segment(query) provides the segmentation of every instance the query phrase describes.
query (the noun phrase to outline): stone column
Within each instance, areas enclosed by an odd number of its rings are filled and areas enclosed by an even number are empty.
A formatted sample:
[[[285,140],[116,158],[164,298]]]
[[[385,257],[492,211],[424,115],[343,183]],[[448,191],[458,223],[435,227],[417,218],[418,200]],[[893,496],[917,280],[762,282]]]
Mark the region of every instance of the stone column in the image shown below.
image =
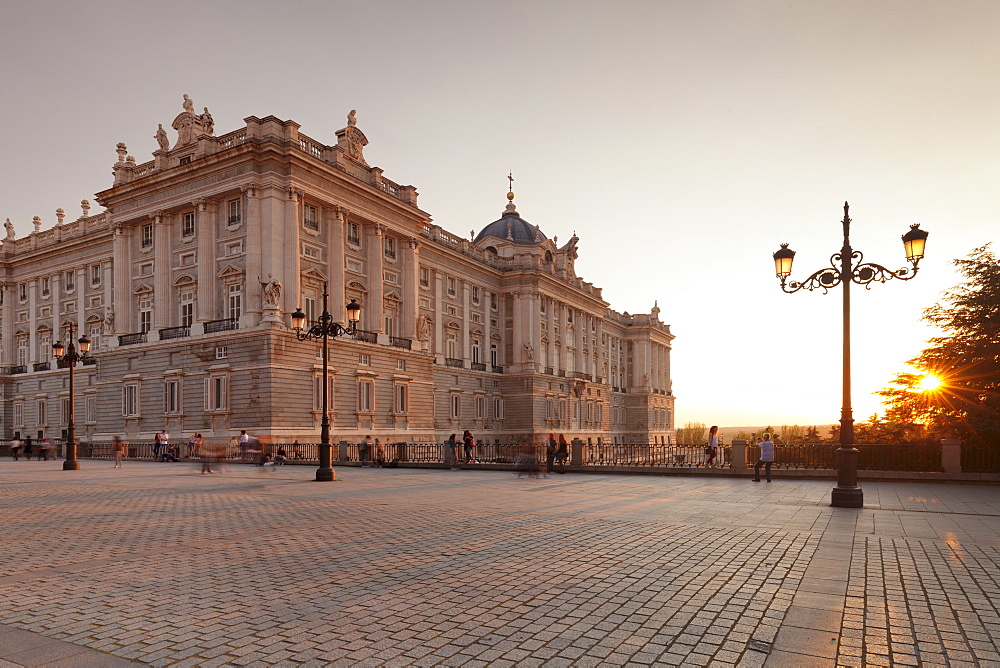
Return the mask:
[[[282,204],[287,196],[287,192],[274,188],[257,188],[252,186],[247,189],[247,212],[245,246],[246,271],[244,277],[244,322],[256,324],[262,308],[262,296],[258,277],[266,276],[263,265],[263,257],[265,236],[264,229],[283,225]],[[279,248],[272,252],[280,252]],[[224,314],[227,307],[223,306]]]
[[[401,276],[403,284],[402,327],[401,337],[416,340],[416,323],[418,318],[419,308],[418,286],[419,282],[419,255],[420,241],[415,237],[410,237],[402,250],[403,256],[403,271]]]
[[[549,339],[546,352],[546,366],[550,368],[554,368],[554,363],[555,343],[556,337],[555,333],[556,319],[555,313],[557,306],[557,302],[553,299],[549,299],[546,310],[547,330]]]
[[[105,344],[109,347],[117,346],[116,332],[123,327],[127,327],[122,319],[128,317],[127,305],[131,300],[127,300],[121,308],[115,301],[115,295],[126,290],[127,279],[118,277],[118,272],[122,271],[120,265],[125,263],[115,258],[123,257],[117,254],[117,248],[116,253],[112,259],[101,262],[102,282],[103,291],[102,302],[105,306],[110,306],[115,316],[114,324],[111,330],[107,332],[108,339]],[[102,332],[106,331],[103,324],[107,309],[103,309],[100,315],[102,319]],[[116,248],[118,241],[118,235],[115,235],[114,245]]]
[[[439,272],[435,271],[434,275],[435,297],[435,301],[436,307],[434,317],[434,351],[437,356],[439,362],[443,361],[446,352],[444,344],[444,335],[443,320],[446,312],[445,301],[445,295],[444,276]]]
[[[76,295],[77,329],[81,334],[86,333],[88,338],[92,338],[87,330],[86,309],[85,291],[86,291],[86,268],[78,268],[73,271],[75,275],[74,280]]]
[[[37,328],[38,324],[36,316],[37,310],[37,278],[28,282],[28,307],[29,319],[28,323],[29,333],[29,345],[28,364],[30,365],[38,360],[38,353]]]
[[[171,281],[171,234],[172,222],[175,217],[173,214],[165,216],[157,212],[153,217],[154,227],[154,314],[152,326],[154,330],[170,327],[172,323],[171,312],[173,299]],[[150,339],[155,340],[155,336],[151,334]]]
[[[14,365],[16,361],[16,342],[14,338],[14,305],[17,298],[16,291],[16,284],[4,282],[0,284],[0,290],[2,290],[2,319],[0,319],[0,332],[2,332],[2,356],[0,356],[0,364],[7,366]]]
[[[609,353],[609,363],[610,361],[610,351],[609,346],[604,343],[603,319],[598,318],[597,323],[597,327],[596,338],[597,342],[596,346],[595,377],[602,376],[607,383],[609,379],[603,371],[604,355],[606,351]],[[610,374],[610,366],[607,373]]]
[[[471,303],[470,295],[471,287],[469,283],[463,280],[461,289],[462,301],[462,312],[463,316],[461,321],[460,332],[461,357],[464,368],[469,368],[469,364],[471,359],[471,338],[470,333]]]
[[[379,224],[365,225],[366,235],[366,249],[368,289],[368,303],[362,312],[365,323],[364,329],[374,332],[381,332],[383,325],[382,321],[383,315],[383,240],[384,226]]]
[[[196,210],[197,250],[197,267],[196,322],[203,323],[210,320],[217,319],[215,304],[216,276],[216,250],[215,246],[218,233],[218,213],[221,203],[217,201],[202,201]]]
[[[271,253],[264,256],[263,269],[260,280],[267,280],[267,275],[271,274],[282,283],[283,289],[280,307],[287,312],[293,312],[298,306],[294,303],[300,300],[301,285],[301,240],[302,192],[291,190],[285,204],[284,223],[277,229],[272,229],[271,233],[277,236],[276,243],[281,245],[272,246]],[[262,287],[258,281],[254,286],[254,290],[259,293]]]
[[[61,291],[60,289],[62,274],[57,272],[50,277],[50,295],[52,307],[52,343],[61,339]]]
[[[322,215],[329,237],[327,264],[327,274],[329,278],[329,310],[335,322],[346,324],[345,277],[345,233],[347,210],[341,207],[324,207]]]

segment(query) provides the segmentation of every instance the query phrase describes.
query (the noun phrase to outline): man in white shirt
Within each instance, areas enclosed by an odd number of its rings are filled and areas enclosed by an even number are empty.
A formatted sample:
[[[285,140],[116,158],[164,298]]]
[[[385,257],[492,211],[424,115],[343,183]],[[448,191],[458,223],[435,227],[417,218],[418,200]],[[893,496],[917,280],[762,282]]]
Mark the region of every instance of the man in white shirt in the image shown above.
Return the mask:
[[[764,433],[762,442],[759,444],[760,450],[760,457],[754,466],[755,476],[753,481],[760,482],[760,467],[763,465],[765,469],[765,474],[766,482],[771,483],[771,468],[774,461],[774,444],[770,439],[770,433]]]

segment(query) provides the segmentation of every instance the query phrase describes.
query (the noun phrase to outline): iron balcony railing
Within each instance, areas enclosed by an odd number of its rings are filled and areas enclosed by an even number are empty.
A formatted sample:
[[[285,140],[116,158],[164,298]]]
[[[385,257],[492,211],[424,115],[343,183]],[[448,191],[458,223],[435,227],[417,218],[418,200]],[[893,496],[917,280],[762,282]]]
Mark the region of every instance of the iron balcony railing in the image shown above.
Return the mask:
[[[238,318],[226,318],[221,320],[206,321],[203,326],[205,334],[234,330],[238,329]]]
[[[398,337],[390,337],[390,345],[392,346],[401,348],[409,350],[412,349],[412,342],[410,339]]]
[[[159,330],[159,336],[160,340],[164,340],[187,337],[190,336],[190,326],[179,326]]]
[[[464,364],[462,359],[456,358],[445,358],[445,362],[447,366],[457,368],[464,368]]]
[[[27,372],[27,365],[16,365],[10,367],[9,371],[10,375],[23,374]]]
[[[471,369],[473,370],[482,371],[486,371],[486,364],[478,362],[471,362]]]
[[[147,333],[143,332],[138,333],[134,333],[122,335],[119,336],[119,345],[122,346],[137,344],[147,342]]]
[[[369,343],[377,343],[377,333],[373,331],[357,330],[354,336],[355,339]]]
[[[33,364],[33,370],[36,372],[50,370],[51,366],[50,362],[37,362]]]
[[[505,371],[503,371],[504,367],[499,365],[493,365],[492,368],[492,372],[495,373],[501,374]]]

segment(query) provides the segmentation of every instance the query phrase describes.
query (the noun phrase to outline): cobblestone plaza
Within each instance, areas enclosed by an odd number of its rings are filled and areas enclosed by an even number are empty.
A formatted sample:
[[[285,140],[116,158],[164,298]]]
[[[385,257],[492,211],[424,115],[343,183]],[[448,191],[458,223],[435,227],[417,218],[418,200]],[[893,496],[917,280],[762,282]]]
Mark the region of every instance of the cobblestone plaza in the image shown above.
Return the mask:
[[[63,472],[60,462],[1,462],[0,666],[237,665],[701,665],[724,666],[999,665],[1000,656],[1000,490],[995,486],[865,483],[865,509],[829,508],[830,481],[781,480],[757,484],[745,479],[571,474],[527,480],[502,472],[339,468],[337,483],[312,483],[313,468],[289,465],[273,472],[233,465],[218,475],[198,475],[198,465],[129,462],[119,471],[110,462],[84,461],[81,472]]]

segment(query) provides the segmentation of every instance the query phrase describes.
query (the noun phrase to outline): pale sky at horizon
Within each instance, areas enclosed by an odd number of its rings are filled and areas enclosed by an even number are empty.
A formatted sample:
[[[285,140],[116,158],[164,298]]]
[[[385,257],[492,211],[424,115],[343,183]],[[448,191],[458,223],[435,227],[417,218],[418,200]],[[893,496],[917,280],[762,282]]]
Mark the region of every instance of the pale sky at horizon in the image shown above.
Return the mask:
[[[839,250],[843,202],[851,202],[853,247],[893,270],[905,265],[900,237],[915,221],[930,232],[926,258],[916,279],[853,289],[854,417],[862,420],[880,408],[872,393],[885,385],[934,333],[919,322],[920,314],[960,279],[949,262],[994,239],[999,228],[1000,106],[1000,2],[968,2],[407,2],[0,2],[0,81],[6,100],[1,136],[0,220],[10,217],[22,237],[38,214],[49,228],[59,206],[75,219],[80,200],[110,186],[115,144],[123,140],[139,163],[151,160],[157,122],[168,128],[187,92],[198,109],[209,106],[219,135],[243,126],[244,117],[273,115],[300,123],[302,133],[329,145],[353,108],[370,143],[364,155],[393,181],[418,187],[420,207],[444,228],[463,237],[501,216],[511,170],[518,211],[550,237],[580,236],[577,270],[617,311],[648,312],[656,299],[675,336],[672,360],[678,427],[688,420],[723,425],[829,424],[840,416],[840,292],[782,294],[770,255],[785,241],[797,252],[793,278],[806,278]]]

